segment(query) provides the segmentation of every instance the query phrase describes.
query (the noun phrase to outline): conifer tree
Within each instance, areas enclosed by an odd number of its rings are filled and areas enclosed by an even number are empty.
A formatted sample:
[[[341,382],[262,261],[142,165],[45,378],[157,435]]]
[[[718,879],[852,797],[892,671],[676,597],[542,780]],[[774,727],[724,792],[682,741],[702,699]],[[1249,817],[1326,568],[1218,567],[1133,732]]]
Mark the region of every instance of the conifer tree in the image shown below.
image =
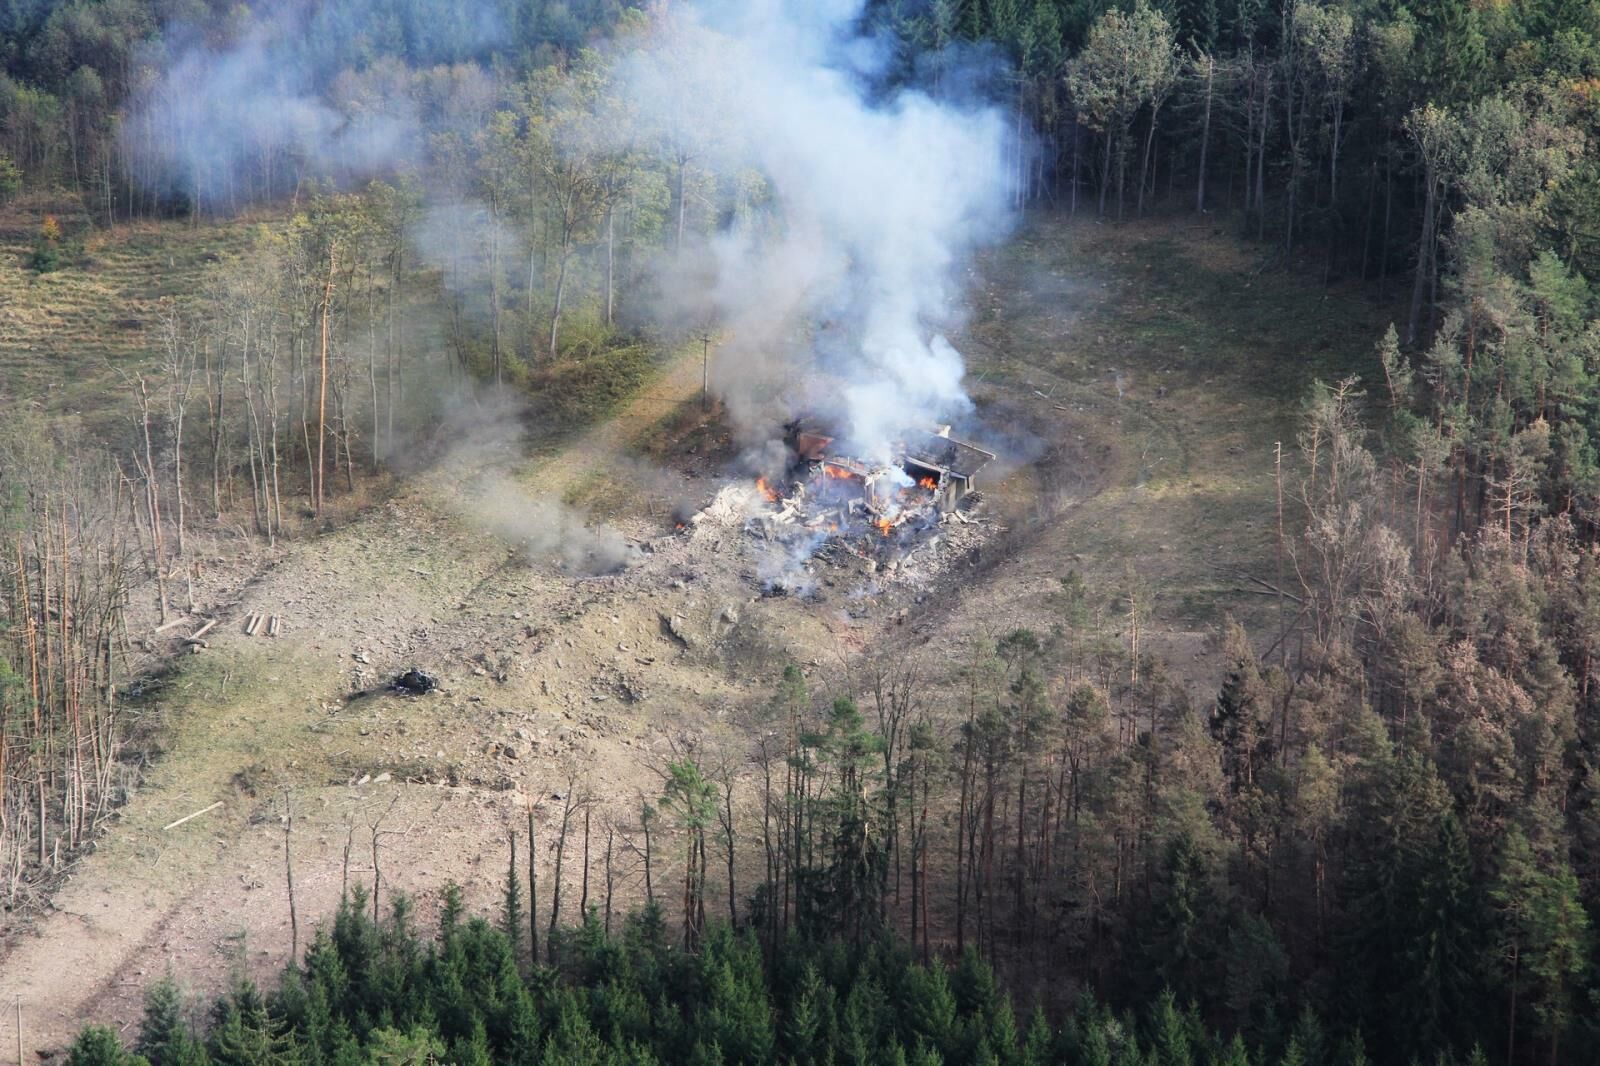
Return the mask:
[[[176,1060],[182,1047],[189,1039],[188,1030],[183,1018],[183,997],[170,972],[146,989],[144,1007],[135,1051],[149,1060],[152,1066],[163,1066]]]

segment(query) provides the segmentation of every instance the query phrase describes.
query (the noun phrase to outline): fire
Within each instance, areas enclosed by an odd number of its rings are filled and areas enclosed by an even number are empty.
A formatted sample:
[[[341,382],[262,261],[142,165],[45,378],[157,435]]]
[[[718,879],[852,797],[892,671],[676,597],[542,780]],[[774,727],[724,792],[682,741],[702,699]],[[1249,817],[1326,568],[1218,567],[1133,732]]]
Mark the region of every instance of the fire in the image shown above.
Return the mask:
[[[936,491],[938,486],[936,480],[930,477],[925,477],[918,480],[918,486],[929,491]]]
[[[780,498],[780,493],[768,483],[764,477],[758,477],[756,486],[763,496],[770,502],[777,502]]]
[[[843,479],[853,479],[857,476],[852,472],[846,469],[830,464],[824,463],[822,467],[823,472],[827,477]]]
[[[892,524],[891,520],[887,518],[876,518],[873,522],[881,534],[886,537],[890,535]]]

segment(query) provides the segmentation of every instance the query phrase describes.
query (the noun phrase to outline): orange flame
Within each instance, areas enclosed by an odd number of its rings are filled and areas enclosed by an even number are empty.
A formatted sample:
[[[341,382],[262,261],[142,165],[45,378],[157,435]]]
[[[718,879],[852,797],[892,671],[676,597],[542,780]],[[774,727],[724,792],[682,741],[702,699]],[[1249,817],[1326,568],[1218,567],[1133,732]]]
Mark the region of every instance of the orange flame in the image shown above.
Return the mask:
[[[891,520],[887,518],[878,518],[872,522],[878,529],[881,535],[886,537],[890,535],[892,524]]]
[[[777,502],[780,498],[780,493],[776,489],[769,485],[764,477],[758,477],[756,486],[763,496],[770,502]]]
[[[936,480],[930,477],[919,478],[918,485],[922,488],[931,491],[936,491],[938,486]]]
[[[834,478],[845,479],[855,479],[857,475],[846,469],[830,464],[824,463],[822,469],[825,476]]]

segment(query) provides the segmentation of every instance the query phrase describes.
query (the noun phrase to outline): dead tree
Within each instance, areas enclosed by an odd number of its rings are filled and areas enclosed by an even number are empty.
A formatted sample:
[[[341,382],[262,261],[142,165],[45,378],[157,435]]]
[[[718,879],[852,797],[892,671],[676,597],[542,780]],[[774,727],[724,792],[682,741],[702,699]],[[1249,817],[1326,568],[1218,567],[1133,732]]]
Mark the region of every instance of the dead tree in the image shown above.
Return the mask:
[[[293,876],[291,845],[293,823],[292,796],[289,790],[285,788],[284,795],[285,810],[284,825],[284,849],[286,880],[291,928],[291,941],[290,964],[294,964],[298,957],[298,925]]]
[[[530,947],[530,958],[534,966],[538,965],[539,953],[537,871],[536,859],[537,853],[535,807],[530,803],[527,813],[528,845],[529,919]]]
[[[370,823],[373,878],[372,902],[373,910],[373,920],[375,924],[379,921],[379,897],[381,885],[381,872],[379,859],[381,837],[403,832],[402,830],[385,830],[381,828],[383,821],[399,802],[398,792],[391,800],[388,806]]]
[[[563,807],[559,833],[555,848],[555,862],[552,885],[552,901],[548,929],[550,960],[554,964],[556,948],[555,939],[561,915],[562,879],[565,852],[573,816],[581,810],[586,814],[589,801],[587,795],[580,796],[576,786],[576,775],[569,775],[566,789],[562,797]]]
[[[316,466],[313,490],[313,509],[320,518],[323,509],[325,485],[325,446],[327,434],[327,405],[329,382],[329,362],[330,324],[337,259],[337,243],[330,243],[328,250],[328,270],[321,303],[320,354],[317,425]]]

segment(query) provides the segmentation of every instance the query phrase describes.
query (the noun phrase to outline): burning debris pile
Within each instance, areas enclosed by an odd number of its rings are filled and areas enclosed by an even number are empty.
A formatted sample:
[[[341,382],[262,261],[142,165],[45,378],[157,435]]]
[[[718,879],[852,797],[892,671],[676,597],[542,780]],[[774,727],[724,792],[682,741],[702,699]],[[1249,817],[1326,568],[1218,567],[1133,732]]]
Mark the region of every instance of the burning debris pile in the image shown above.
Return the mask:
[[[930,573],[941,542],[967,541],[974,537],[954,534],[978,524],[968,514],[981,502],[975,485],[978,472],[995,458],[994,454],[950,437],[948,426],[895,444],[888,462],[873,463],[835,450],[835,439],[802,419],[787,426],[789,462],[780,475],[757,478],[753,485],[728,485],[686,525],[724,527],[740,522],[745,533],[772,547],[758,577],[768,591],[801,592],[811,583],[807,566],[811,559],[849,556],[866,563],[869,572],[901,572],[917,557],[919,571],[926,556]]]

